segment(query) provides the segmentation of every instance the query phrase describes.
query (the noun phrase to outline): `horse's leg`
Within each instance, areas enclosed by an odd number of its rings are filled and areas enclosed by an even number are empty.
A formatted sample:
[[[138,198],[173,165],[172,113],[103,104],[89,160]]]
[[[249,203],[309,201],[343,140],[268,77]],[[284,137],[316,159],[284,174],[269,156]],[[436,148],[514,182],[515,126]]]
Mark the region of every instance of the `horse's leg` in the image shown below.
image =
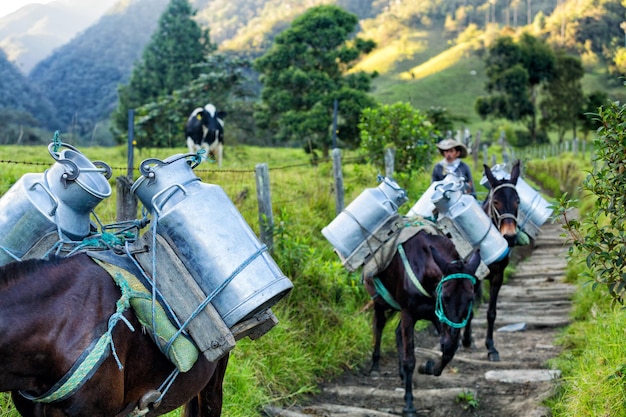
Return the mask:
[[[223,381],[228,362],[229,356],[227,355],[216,362],[216,367],[211,378],[205,387],[201,390],[199,394],[188,403],[184,407],[181,417],[220,417],[222,412],[223,392]]]
[[[488,359],[491,361],[500,361],[499,353],[496,349],[493,337],[495,322],[497,313],[496,312],[498,295],[503,282],[503,271],[499,271],[491,276],[490,285],[490,294],[487,312],[487,332],[485,341],[485,345],[488,351]]]
[[[474,342],[472,334],[472,321],[474,317],[474,311],[472,310],[469,317],[467,324],[463,330],[462,343],[463,347],[467,348],[471,348],[473,346]],[[474,298],[475,302],[474,305],[479,306],[482,302],[482,280],[478,280],[474,287]]]
[[[386,321],[385,308],[377,303],[374,303],[374,310],[372,326],[373,332],[373,344],[372,363],[370,371],[370,375],[378,376],[380,370],[380,359],[381,355],[380,351],[382,334]]]
[[[401,375],[403,379],[405,391],[404,399],[405,403],[403,411],[403,417],[417,417],[412,390],[412,379],[416,363],[414,347],[414,329],[415,321],[411,314],[402,309],[400,323],[396,330],[396,341],[401,362]]]

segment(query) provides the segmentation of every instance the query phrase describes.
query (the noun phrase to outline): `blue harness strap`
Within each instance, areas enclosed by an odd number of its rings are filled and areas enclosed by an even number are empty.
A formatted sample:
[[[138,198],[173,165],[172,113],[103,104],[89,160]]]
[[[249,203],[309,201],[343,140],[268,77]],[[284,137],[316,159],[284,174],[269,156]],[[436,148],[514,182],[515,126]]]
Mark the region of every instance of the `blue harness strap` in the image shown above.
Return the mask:
[[[465,327],[472,313],[473,307],[473,303],[470,304],[466,318],[460,323],[454,322],[448,319],[446,315],[443,307],[442,294],[443,283],[450,280],[455,279],[469,279],[474,286],[476,283],[476,278],[471,275],[463,273],[457,273],[455,274],[451,274],[442,278],[438,285],[436,290],[437,294],[435,313],[438,318],[441,322],[446,324],[451,327],[459,329]]]
[[[384,286],[381,281],[378,277],[374,277],[373,280],[374,285],[377,295],[381,296],[390,306],[396,310],[401,310],[401,307],[395,300]]]

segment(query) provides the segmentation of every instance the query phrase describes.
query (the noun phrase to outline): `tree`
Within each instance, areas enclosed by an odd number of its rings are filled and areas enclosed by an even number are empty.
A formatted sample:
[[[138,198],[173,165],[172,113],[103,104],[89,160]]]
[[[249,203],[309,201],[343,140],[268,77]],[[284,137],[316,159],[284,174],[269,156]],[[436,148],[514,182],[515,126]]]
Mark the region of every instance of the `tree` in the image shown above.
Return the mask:
[[[361,139],[361,146],[366,152],[369,160],[380,169],[384,169],[384,149],[390,146],[394,147],[396,151],[394,167],[398,172],[412,173],[431,163],[433,155],[437,153],[435,146],[439,133],[425,114],[413,108],[407,103],[396,103],[392,105],[385,105],[363,110],[361,120],[358,126],[360,131]]]
[[[520,38],[517,44],[512,38],[507,36],[498,38],[494,44],[489,49],[485,59],[487,80],[486,89],[489,95],[477,98],[475,105],[475,111],[484,119],[490,116],[494,118],[503,118],[513,121],[520,121],[526,123],[532,143],[537,143],[536,100],[538,87],[553,76],[555,63],[555,55],[551,48],[543,41],[525,33]]]
[[[159,20],[158,27],[142,54],[142,58],[134,67],[128,84],[120,87],[118,91],[119,97],[119,104],[113,116],[114,123],[119,132],[125,132],[128,124],[127,114],[129,109],[134,109],[168,95],[189,83],[200,75],[201,71],[199,64],[205,61],[207,56],[216,49],[216,45],[211,44],[208,30],[204,30],[192,19],[195,14],[187,0],[170,0],[169,4]]]
[[[581,60],[574,56],[565,54],[561,51],[556,54],[556,64],[554,74],[550,80],[546,83],[544,91],[547,95],[546,99],[541,103],[541,107],[543,115],[542,123],[546,128],[553,125],[557,127],[559,144],[563,141],[564,135],[567,129],[573,128],[573,137],[576,137],[576,126],[579,115],[583,108],[585,98],[582,87],[581,80],[584,75],[584,71]]]
[[[169,94],[161,96],[137,108],[135,112],[135,138],[138,146],[174,147],[184,143],[183,129],[186,121],[193,109],[207,103],[208,98],[222,109],[226,107],[226,103],[233,103],[235,99],[248,97],[252,95],[247,89],[245,70],[249,68],[249,61],[213,54],[208,58],[206,63],[198,65],[203,71],[196,79]],[[239,111],[238,116],[238,124],[242,124],[246,118]]]
[[[255,61],[254,67],[260,73],[263,86],[261,97],[262,101],[255,112],[255,119],[260,127],[273,133],[275,142],[284,143],[294,142],[303,144],[307,151],[314,153],[315,149],[321,149],[326,157],[332,141],[333,102],[337,99],[340,117],[338,124],[339,138],[349,146],[359,146],[359,136],[356,127],[361,110],[376,103],[367,95],[373,75],[361,72],[347,73],[362,54],[369,53],[375,46],[375,42],[356,38],[348,39],[355,30],[358,20],[356,16],[334,5],[327,5],[312,8],[293,21],[290,27],[276,37],[269,51]]]
[[[586,140],[590,131],[597,131],[601,126],[601,122],[596,114],[599,112],[600,107],[610,104],[607,92],[596,90],[585,96],[583,108],[579,115],[579,119],[581,122],[581,126],[585,140]]]

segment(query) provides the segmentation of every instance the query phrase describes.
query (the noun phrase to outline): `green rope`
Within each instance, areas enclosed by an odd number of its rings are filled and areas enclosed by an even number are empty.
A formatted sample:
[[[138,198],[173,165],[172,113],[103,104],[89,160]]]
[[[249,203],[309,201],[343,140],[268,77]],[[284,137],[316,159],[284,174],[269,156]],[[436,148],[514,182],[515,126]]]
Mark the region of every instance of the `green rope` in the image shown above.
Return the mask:
[[[460,323],[453,322],[446,317],[443,307],[442,294],[442,287],[444,282],[454,279],[470,279],[473,285],[477,284],[476,283],[476,278],[470,274],[460,273],[452,274],[445,277],[440,281],[436,289],[437,295],[436,303],[435,312],[438,318],[441,322],[446,324],[451,327],[459,329],[465,327],[472,313],[473,303],[470,303],[467,316],[464,320]]]
[[[413,271],[409,263],[408,259],[401,243],[397,248],[403,262],[404,268],[410,279],[419,292],[426,296],[430,298],[431,296],[425,289],[420,282]]]
[[[381,281],[378,277],[373,277],[373,283],[377,294],[383,298],[390,306],[396,310],[401,310],[401,307],[395,300],[384,286]]]

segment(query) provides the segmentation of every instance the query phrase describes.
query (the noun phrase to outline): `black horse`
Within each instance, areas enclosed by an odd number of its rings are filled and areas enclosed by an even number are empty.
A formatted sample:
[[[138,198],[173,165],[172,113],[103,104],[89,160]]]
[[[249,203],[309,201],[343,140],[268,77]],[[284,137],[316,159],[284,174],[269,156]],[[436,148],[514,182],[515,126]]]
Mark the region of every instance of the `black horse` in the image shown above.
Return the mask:
[[[513,248],[517,242],[518,213],[520,200],[516,188],[516,184],[520,174],[520,164],[519,160],[513,165],[509,179],[497,179],[488,166],[484,164],[484,172],[489,184],[490,191],[487,198],[483,204],[483,209],[508,243],[509,249]],[[505,257],[489,265],[489,275],[485,278],[489,283],[489,296],[487,314],[487,332],[485,340],[485,345],[488,351],[488,357],[490,361],[500,361],[499,353],[495,347],[493,337],[498,296],[504,279],[504,271],[510,262],[510,249]]]
[[[396,341],[398,352],[400,377],[403,381],[405,390],[403,416],[408,417],[416,417],[416,411],[413,404],[412,377],[416,363],[414,348],[414,327],[417,321],[423,319],[431,321],[439,331],[442,355],[438,363],[428,360],[417,369],[420,373],[439,376],[445,367],[452,359],[459,345],[460,333],[471,315],[476,281],[474,274],[480,263],[480,255],[476,250],[466,264],[461,260],[452,241],[443,235],[432,234],[422,230],[399,246],[391,261],[385,269],[374,276],[364,276],[364,282],[367,290],[374,300],[373,330],[374,336],[371,373],[379,373],[381,335],[387,319],[387,311],[392,310],[399,310],[401,315],[399,324],[396,330]]]
[[[10,263],[0,268],[0,392],[11,392],[13,401],[19,413],[24,417],[100,416],[104,417],[136,415],[159,416],[185,405],[184,417],[220,417],[222,405],[222,384],[228,361],[228,354],[214,363],[201,356],[189,371],[181,373],[172,381],[168,379],[177,370],[143,329],[130,308],[120,309],[124,304],[121,291],[108,273],[84,253],[73,256],[48,260],[36,259]],[[158,390],[167,380],[172,382],[169,389]],[[105,344],[101,354],[95,355],[102,340]]]

